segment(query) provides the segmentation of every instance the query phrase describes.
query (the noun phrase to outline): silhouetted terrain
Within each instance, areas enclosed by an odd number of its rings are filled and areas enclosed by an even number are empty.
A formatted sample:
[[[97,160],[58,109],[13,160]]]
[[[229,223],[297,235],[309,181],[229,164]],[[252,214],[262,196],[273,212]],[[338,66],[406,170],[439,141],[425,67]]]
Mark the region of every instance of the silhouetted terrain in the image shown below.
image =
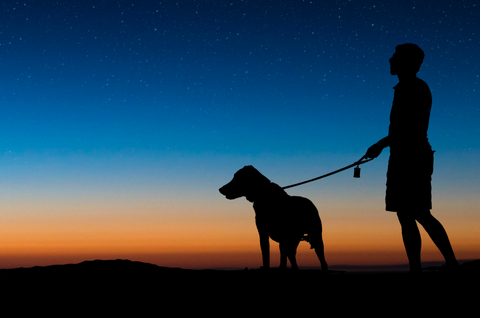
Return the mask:
[[[9,305],[7,298],[29,303],[33,300],[49,308],[58,310],[59,306],[69,306],[68,312],[79,310],[93,310],[97,313],[123,312],[127,308],[133,309],[137,315],[144,310],[155,308],[161,312],[167,309],[175,309],[179,313],[220,312],[229,306],[224,315],[241,312],[245,314],[262,309],[271,312],[295,312],[320,307],[318,314],[323,313],[324,308],[337,309],[338,313],[369,312],[383,311],[387,306],[389,311],[398,312],[416,307],[415,311],[442,313],[446,308],[455,307],[456,312],[476,305],[479,294],[478,288],[480,281],[480,260],[466,262],[454,273],[429,270],[420,275],[411,275],[407,273],[378,273],[358,274],[334,272],[326,274],[319,270],[303,270],[297,271],[272,269],[268,271],[260,270],[191,270],[156,266],[151,264],[126,260],[96,260],[73,264],[0,270],[0,283],[3,303]]]

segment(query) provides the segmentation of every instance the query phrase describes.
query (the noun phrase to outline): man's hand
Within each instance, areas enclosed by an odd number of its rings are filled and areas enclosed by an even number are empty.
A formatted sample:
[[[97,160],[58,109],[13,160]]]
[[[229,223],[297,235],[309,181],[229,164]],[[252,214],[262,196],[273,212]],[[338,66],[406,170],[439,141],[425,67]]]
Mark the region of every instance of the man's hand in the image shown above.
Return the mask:
[[[371,159],[378,157],[381,153],[384,147],[383,147],[377,143],[369,147],[369,148],[366,153],[363,157],[362,159],[368,159],[373,158]]]
[[[384,148],[389,146],[389,136],[385,137],[369,148],[366,153],[362,158],[361,160],[364,159],[373,159],[379,156],[382,151]]]

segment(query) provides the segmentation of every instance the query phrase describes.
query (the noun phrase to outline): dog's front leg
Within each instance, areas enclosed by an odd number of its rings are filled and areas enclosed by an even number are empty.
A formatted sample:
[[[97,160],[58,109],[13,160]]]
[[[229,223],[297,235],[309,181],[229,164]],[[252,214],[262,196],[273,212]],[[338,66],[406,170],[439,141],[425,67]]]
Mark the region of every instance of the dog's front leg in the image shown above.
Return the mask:
[[[260,246],[262,255],[263,267],[263,268],[268,269],[270,266],[270,262],[269,243],[269,236],[261,233],[259,233],[260,237]]]

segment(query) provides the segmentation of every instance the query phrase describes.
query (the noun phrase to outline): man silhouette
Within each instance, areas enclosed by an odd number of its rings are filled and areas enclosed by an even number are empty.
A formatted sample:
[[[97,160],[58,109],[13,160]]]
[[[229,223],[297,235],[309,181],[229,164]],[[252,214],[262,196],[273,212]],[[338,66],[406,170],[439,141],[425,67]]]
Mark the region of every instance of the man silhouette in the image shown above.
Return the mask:
[[[421,237],[416,221],[422,225],[444,257],[447,268],[459,266],[456,259],[447,234],[440,222],[431,215],[431,176],[433,172],[433,152],[427,137],[427,133],[432,102],[431,92],[427,84],[416,76],[424,59],[424,52],[415,44],[408,43],[397,46],[394,54],[390,59],[390,74],[398,76],[399,82],[394,88],[395,92],[390,117],[390,123],[388,135],[369,148],[363,158],[376,158],[385,147],[390,147],[390,156],[388,166],[385,202],[387,211],[396,212],[401,226],[403,239],[410,267],[410,272],[415,273],[421,272]]]

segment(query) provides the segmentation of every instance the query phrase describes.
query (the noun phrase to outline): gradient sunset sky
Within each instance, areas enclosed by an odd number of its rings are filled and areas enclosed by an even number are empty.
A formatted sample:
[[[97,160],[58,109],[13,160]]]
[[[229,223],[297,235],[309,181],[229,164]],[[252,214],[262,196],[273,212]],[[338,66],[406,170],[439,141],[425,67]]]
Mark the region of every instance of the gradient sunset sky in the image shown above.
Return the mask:
[[[427,82],[434,96],[428,137],[436,153],[433,180],[433,213],[447,230],[458,259],[480,259],[480,87],[480,5],[475,1],[301,1],[238,0],[218,1],[109,1],[26,1],[3,1],[0,16],[0,148],[4,152],[0,160],[0,268],[24,267],[79,262],[84,260],[123,258],[185,268],[242,268],[262,265],[252,205],[243,198],[228,202],[217,189],[232,179],[234,171],[251,164],[271,180],[283,186],[309,179],[350,164],[362,157],[369,146],[387,134],[390,109],[397,78],[389,74],[389,59],[399,43],[417,43],[427,54],[418,76]],[[385,176],[389,149],[375,160],[362,166],[362,178],[354,180],[352,169],[322,180],[287,190],[289,194],[307,196],[317,205],[323,223],[326,258],[330,265],[373,265],[407,263],[396,214],[384,211]],[[297,260],[300,266],[320,266],[308,244],[300,244]],[[441,256],[422,229],[423,261],[442,261]],[[278,245],[271,243],[272,266],[278,266]]]

